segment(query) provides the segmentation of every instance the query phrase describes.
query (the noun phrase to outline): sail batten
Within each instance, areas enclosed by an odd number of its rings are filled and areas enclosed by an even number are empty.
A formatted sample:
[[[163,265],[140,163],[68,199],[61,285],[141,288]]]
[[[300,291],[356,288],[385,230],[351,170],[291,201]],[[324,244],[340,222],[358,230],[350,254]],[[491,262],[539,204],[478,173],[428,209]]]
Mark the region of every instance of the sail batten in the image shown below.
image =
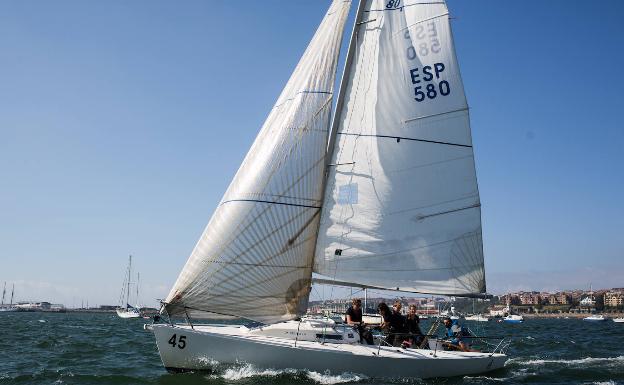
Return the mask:
[[[271,111],[243,162],[165,301],[166,311],[171,315],[208,316],[213,313],[240,317],[268,323],[295,318],[306,311],[311,278],[316,231],[323,194],[321,187],[324,174],[325,155],[331,110],[334,80],[343,30],[350,5],[350,1],[334,0],[297,66]]]
[[[469,122],[469,113],[453,45],[446,2],[368,0],[364,11],[370,18],[360,23],[355,40],[355,53],[347,80],[343,82],[345,103],[337,108],[334,121],[336,139],[329,150],[328,164],[340,165],[329,168],[315,254],[314,272],[326,278],[326,282],[343,282],[366,287],[422,293],[454,295],[477,295],[485,291],[479,196]]]

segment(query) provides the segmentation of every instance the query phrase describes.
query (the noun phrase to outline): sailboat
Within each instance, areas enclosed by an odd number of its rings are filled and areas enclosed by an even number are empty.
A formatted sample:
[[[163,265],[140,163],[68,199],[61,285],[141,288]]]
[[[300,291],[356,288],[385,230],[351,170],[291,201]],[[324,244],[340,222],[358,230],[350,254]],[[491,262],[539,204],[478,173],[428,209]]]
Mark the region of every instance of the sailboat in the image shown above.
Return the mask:
[[[586,306],[590,308],[595,306],[596,302],[593,292],[592,284],[590,283],[589,295],[580,301],[580,304]],[[600,314],[592,314],[582,319],[583,321],[594,322],[602,322],[607,320],[604,315]]]
[[[305,369],[333,373],[351,372],[376,377],[445,377],[481,373],[501,368],[508,357],[499,350],[486,353],[402,348],[362,344],[356,330],[327,318],[305,317],[312,284],[317,284],[453,296],[482,297],[486,291],[481,230],[480,206],[469,123],[468,108],[453,46],[448,10],[444,1],[363,0],[358,4],[332,120],[333,88],[341,41],[351,1],[334,0],[176,281],[162,305],[159,318],[145,328],[152,329],[163,364],[170,371],[213,369],[215,362],[230,364],[245,362],[259,367]],[[256,322],[246,326],[200,324],[197,320],[227,316]]]
[[[128,263],[127,272],[120,296],[120,306],[116,310],[117,315],[121,318],[137,318],[141,317],[140,307],[139,305],[133,306],[130,305],[130,289],[132,282],[131,283],[132,265],[132,257],[130,254]],[[138,303],[139,290],[138,285],[138,279],[137,277],[136,292],[136,299]]]
[[[482,314],[476,314],[475,311],[475,301],[473,298],[473,306],[472,314],[464,317],[465,320],[467,321],[484,322],[488,322],[490,318]]]
[[[10,304],[6,304],[4,303],[6,291],[6,281],[4,284],[2,296],[2,301],[0,304],[0,312],[14,312],[19,311],[17,307],[13,305],[14,293],[14,284],[13,284],[11,293],[11,297]]]
[[[521,315],[516,314],[512,314],[512,310],[511,309],[509,299],[507,302],[507,307],[506,305],[505,312],[506,316],[504,317],[503,317],[502,321],[507,323],[516,324],[523,323],[525,318]]]

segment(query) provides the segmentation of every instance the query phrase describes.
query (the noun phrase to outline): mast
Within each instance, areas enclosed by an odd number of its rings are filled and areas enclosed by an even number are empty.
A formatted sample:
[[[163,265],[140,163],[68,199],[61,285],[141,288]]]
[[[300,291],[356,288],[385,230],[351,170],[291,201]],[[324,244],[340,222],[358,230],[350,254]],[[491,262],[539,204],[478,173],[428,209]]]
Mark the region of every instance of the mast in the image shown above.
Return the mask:
[[[139,306],[139,287],[140,273],[137,272],[137,276],[136,291],[136,305]]]
[[[12,286],[11,299],[10,304],[12,307],[14,295],[14,282]]]
[[[131,270],[132,257],[130,254],[129,259],[128,271],[127,280],[126,301],[126,303],[125,307],[127,311],[128,309],[129,300],[130,290]]]
[[[366,4],[366,0],[359,0],[359,2],[348,48],[343,71],[337,97],[335,111],[331,124],[328,143],[325,160],[325,167],[326,175],[323,181],[323,188],[322,190],[324,193],[329,175],[327,171],[331,163],[334,148],[334,144],[336,139],[338,126],[340,122],[340,116],[344,101],[345,94],[351,71],[351,63],[355,55],[356,48],[358,27],[362,18]]]
[[[330,129],[329,136],[325,158],[324,178],[322,180],[322,186],[321,190],[324,196],[330,174],[329,169],[331,163],[338,127],[340,121],[339,117],[344,103],[344,99],[346,92],[347,84],[349,80],[351,69],[351,64],[355,55],[356,48],[358,27],[362,18],[366,4],[366,0],[359,0],[353,27],[348,48],[340,84],[336,101],[335,112],[330,124]],[[316,255],[316,248],[318,244],[316,242],[313,255]],[[320,229],[320,220],[317,230],[317,236]],[[364,308],[366,310],[366,302]]]

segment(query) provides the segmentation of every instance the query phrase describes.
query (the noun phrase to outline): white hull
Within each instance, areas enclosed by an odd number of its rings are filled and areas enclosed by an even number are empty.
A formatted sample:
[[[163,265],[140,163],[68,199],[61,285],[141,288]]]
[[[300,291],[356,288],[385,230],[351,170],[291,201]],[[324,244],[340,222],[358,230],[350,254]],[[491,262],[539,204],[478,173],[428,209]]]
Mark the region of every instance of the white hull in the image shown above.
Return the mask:
[[[18,308],[16,307],[2,307],[1,309],[0,307],[0,312],[17,312],[18,310]]]
[[[524,320],[523,316],[517,315],[509,315],[503,318],[504,323],[505,322],[510,323],[520,323],[524,322]]]
[[[624,318],[615,318],[614,317],[613,322],[620,323],[624,323]]]
[[[116,311],[117,315],[121,318],[138,318],[142,316],[138,310],[128,309],[116,309]]]
[[[583,318],[584,321],[593,322],[600,322],[608,320],[602,315],[593,315],[591,316],[590,316]]]
[[[481,315],[476,315],[472,316],[469,316],[465,317],[465,320],[468,321],[485,322],[489,322],[489,318]]]
[[[156,324],[152,327],[163,364],[169,370],[175,371],[188,370],[212,370],[216,364],[230,364],[247,363],[262,368],[311,370],[321,372],[342,373],[346,372],[362,374],[371,377],[407,377],[420,378],[447,377],[488,372],[503,367],[507,357],[503,354],[452,352],[372,346],[355,343],[334,343],[327,341],[323,344],[316,341],[296,341],[292,339],[264,336],[256,334],[244,327],[228,326],[195,326],[194,330],[187,326],[175,326]]]

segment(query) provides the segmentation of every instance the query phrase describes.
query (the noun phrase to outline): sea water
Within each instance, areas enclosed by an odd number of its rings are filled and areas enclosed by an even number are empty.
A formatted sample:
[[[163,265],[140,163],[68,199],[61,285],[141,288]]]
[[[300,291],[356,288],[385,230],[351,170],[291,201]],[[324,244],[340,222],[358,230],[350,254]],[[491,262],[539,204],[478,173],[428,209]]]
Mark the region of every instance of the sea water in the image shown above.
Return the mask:
[[[115,314],[43,313],[0,313],[0,384],[242,384],[336,384],[347,383],[370,384],[565,384],[624,384],[624,324],[618,324],[611,321],[590,323],[577,319],[528,319],[522,324],[508,324],[491,321],[487,323],[464,323],[480,334],[511,337],[512,342],[508,351],[510,358],[504,369],[482,375],[444,379],[422,380],[403,378],[370,378],[354,373],[323,373],[301,370],[279,370],[258,368],[245,364],[222,366],[214,373],[169,374],[162,367],[151,332],[143,330],[143,324],[150,320],[134,319],[120,319]]]

